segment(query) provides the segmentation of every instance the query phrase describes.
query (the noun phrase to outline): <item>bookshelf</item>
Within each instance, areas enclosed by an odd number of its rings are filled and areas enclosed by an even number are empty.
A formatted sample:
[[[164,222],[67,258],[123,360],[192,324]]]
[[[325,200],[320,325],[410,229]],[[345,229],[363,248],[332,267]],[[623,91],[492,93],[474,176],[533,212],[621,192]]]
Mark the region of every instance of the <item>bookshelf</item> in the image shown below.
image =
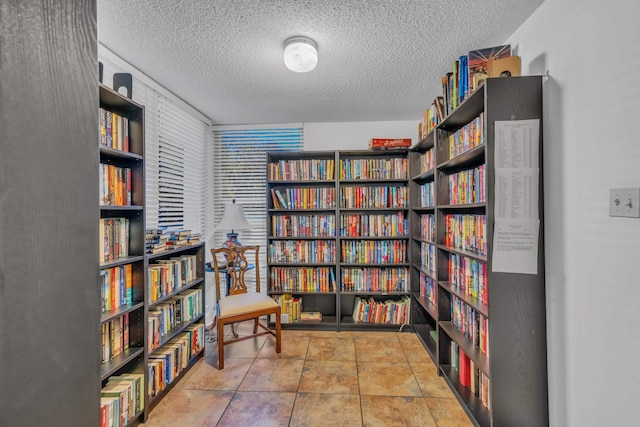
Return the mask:
[[[489,78],[417,144],[412,148],[412,196],[411,220],[413,328],[433,358],[439,371],[475,425],[480,426],[497,426],[508,425],[539,426],[548,425],[543,223],[542,164],[542,76]],[[515,139],[496,137],[496,128],[506,122],[526,121],[539,119],[538,135],[522,158],[537,165],[538,171],[533,176],[532,192],[525,195],[532,205],[533,219],[539,219],[539,229],[532,233],[537,239],[537,250],[532,253],[534,268],[529,269],[517,262],[506,268],[501,248],[494,246],[497,223],[504,224],[504,212],[501,208],[509,198],[502,191],[503,170],[495,159],[505,159],[503,150],[512,150]],[[416,189],[426,182],[432,182],[435,190],[435,206],[428,209],[417,203]],[[424,243],[434,246],[434,257],[426,261],[418,255]],[[435,152],[435,167],[424,168],[421,157],[430,150]],[[433,221],[427,221],[427,239],[420,220],[425,215],[434,215]],[[474,131],[479,132],[477,144],[471,136]],[[511,219],[523,220],[516,214]],[[430,267],[435,258],[435,269]]]
[[[144,195],[144,107],[100,84],[99,88],[100,110],[99,218],[100,263],[102,363],[100,372],[102,418],[120,416],[120,426],[133,425],[147,419],[149,413],[204,353],[204,309],[205,305],[204,266],[204,243],[181,247],[154,254],[146,254],[146,237]],[[120,407],[119,398],[121,394],[129,396],[128,403]],[[170,374],[160,376],[160,371]]]
[[[287,299],[294,305],[301,300],[302,310],[323,313],[320,322],[298,322],[295,310],[286,327],[334,329],[396,329],[409,322],[409,303],[408,222],[408,150],[403,150],[384,151],[290,152],[269,154],[267,175],[268,222],[267,231],[269,294],[276,299]],[[355,305],[362,308],[361,317],[353,316]]]
[[[186,374],[204,354],[205,304],[204,262],[205,256],[205,243],[182,247],[154,254],[148,254],[145,258],[147,272],[148,294],[146,362],[148,379],[148,389],[145,417]],[[171,374],[162,378],[168,369]]]
[[[99,219],[101,310],[100,325],[102,346],[101,350],[102,360],[100,376],[102,387],[103,405],[114,378],[135,374],[142,374],[142,381],[138,380],[136,399],[140,404],[121,410],[121,421],[124,425],[135,422],[143,417],[144,411],[145,370],[146,300],[144,177],[144,107],[100,84],[99,89],[100,110],[99,167]],[[114,397],[106,405],[115,405]],[[106,408],[101,416],[107,417]]]

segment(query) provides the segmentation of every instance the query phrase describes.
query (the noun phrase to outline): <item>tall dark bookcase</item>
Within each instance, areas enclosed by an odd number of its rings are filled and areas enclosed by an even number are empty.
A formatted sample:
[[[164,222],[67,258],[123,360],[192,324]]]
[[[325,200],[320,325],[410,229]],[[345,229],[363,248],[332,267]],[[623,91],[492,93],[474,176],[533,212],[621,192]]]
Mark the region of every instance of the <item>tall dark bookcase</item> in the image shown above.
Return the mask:
[[[336,330],[397,330],[410,322],[409,251],[409,223],[408,150],[387,151],[338,151],[269,153],[267,161],[267,196],[268,204],[267,225],[268,293],[275,298],[286,293],[302,300],[302,310],[322,312],[322,322],[294,322],[283,324],[283,328],[314,328]],[[362,315],[354,317],[354,306],[362,307]],[[389,317],[402,311],[404,301],[404,316]]]
[[[542,76],[489,78],[412,149],[412,193],[426,183],[432,182],[435,190],[435,205],[425,209],[412,198],[412,258],[413,328],[433,358],[438,370],[476,426],[548,426],[548,406],[543,222],[542,129]],[[539,221],[535,272],[504,272],[504,267],[497,268],[494,252],[495,224],[500,218],[494,204],[505,194],[497,194],[496,165],[495,161],[497,147],[496,122],[539,120],[538,137],[528,154],[538,166],[537,183],[532,186],[538,193],[530,200],[538,200],[533,210]],[[484,224],[482,239],[484,250],[454,245],[451,239],[453,229],[461,224],[463,231],[466,220],[470,224]],[[481,130],[482,144],[465,147],[460,143],[452,150],[450,138],[466,126]],[[463,185],[461,190],[469,183],[481,184],[452,201],[450,195],[452,182]],[[420,260],[421,245],[434,245],[434,255],[427,265]],[[426,169],[420,160],[431,149],[435,154],[435,166]],[[426,239],[419,220],[426,215],[434,215]],[[454,178],[455,174],[469,174],[462,178]],[[478,242],[475,235],[471,242]]]
[[[153,254],[146,254],[144,157],[144,107],[105,86],[99,85],[101,135],[99,144],[100,160],[100,259],[102,306],[100,325],[103,341],[100,377],[103,389],[114,377],[136,374],[140,376],[141,408],[131,411],[124,421],[128,426],[146,420],[150,412],[204,354],[204,317],[205,297],[204,274],[205,244],[201,243]],[[113,329],[127,328],[118,345],[123,349],[114,355],[104,355],[105,340],[109,341],[109,354],[115,345],[112,336],[118,337]],[[160,312],[170,319],[162,323],[170,327],[156,334],[151,326]],[[171,377],[156,375],[159,369],[164,370],[164,361],[173,363],[174,369]],[[163,270],[160,275],[151,274],[154,267]],[[115,232],[113,223],[122,223]],[[119,120],[119,125],[113,126],[113,120]]]
[[[99,93],[101,116],[100,155],[101,179],[98,184],[102,187],[100,205],[100,267],[102,279],[109,273],[120,274],[130,268],[130,280],[123,280],[111,286],[109,290],[102,289],[103,309],[100,320],[101,324],[103,362],[100,375],[103,388],[111,376],[134,373],[143,374],[146,370],[146,301],[144,157],[144,107],[100,84]],[[114,182],[119,179],[121,184],[123,176],[116,172],[106,176],[103,165],[130,171],[129,184],[130,199],[112,196],[116,191]],[[116,346],[112,331],[123,327],[128,329],[128,336],[124,333],[119,346],[123,348],[120,353],[112,356]],[[125,120],[118,124],[129,129],[118,134],[119,146],[114,141],[117,131],[113,130],[113,120],[119,116]],[[118,294],[124,303],[117,301],[105,309],[105,299],[109,299],[116,286],[120,287]],[[138,411],[129,418],[132,422],[141,418],[144,411]],[[130,296],[126,297],[127,287],[131,287]],[[143,391],[148,386],[145,381]]]

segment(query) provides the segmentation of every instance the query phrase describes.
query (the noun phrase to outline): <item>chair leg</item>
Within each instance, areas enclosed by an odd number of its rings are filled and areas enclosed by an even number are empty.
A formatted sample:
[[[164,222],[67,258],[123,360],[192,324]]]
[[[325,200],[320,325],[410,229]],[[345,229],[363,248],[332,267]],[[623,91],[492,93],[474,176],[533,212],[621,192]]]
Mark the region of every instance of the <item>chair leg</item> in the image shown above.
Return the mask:
[[[258,326],[259,318],[256,317],[254,320],[253,334],[256,334],[258,329]]]
[[[276,318],[276,353],[280,353],[281,351],[281,314],[279,309],[275,316]]]
[[[218,319],[218,323],[217,328],[218,334],[218,369],[221,370],[224,368],[224,323]]]

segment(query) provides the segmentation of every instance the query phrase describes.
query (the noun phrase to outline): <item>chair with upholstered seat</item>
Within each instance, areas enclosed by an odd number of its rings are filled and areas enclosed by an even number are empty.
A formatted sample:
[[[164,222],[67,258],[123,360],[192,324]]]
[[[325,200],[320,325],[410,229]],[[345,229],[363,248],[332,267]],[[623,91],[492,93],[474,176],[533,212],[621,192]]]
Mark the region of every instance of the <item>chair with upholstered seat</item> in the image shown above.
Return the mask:
[[[259,246],[234,246],[226,248],[211,249],[215,275],[217,310],[218,369],[224,369],[224,347],[228,344],[268,334],[273,335],[276,340],[276,352],[281,353],[281,327],[280,318],[281,308],[274,300],[267,295],[260,292],[260,271],[258,262],[259,252]],[[234,332],[232,339],[225,340],[223,326],[240,322],[254,319],[253,334],[240,337]],[[255,266],[256,292],[248,291],[245,281],[245,274],[248,270],[247,253],[255,253]],[[275,314],[275,330],[269,328],[268,323],[264,324],[260,321],[260,317],[267,316],[267,323],[270,314]],[[228,286],[228,295],[224,296],[221,292],[221,274],[226,279],[224,283]],[[258,332],[258,328],[264,329]]]

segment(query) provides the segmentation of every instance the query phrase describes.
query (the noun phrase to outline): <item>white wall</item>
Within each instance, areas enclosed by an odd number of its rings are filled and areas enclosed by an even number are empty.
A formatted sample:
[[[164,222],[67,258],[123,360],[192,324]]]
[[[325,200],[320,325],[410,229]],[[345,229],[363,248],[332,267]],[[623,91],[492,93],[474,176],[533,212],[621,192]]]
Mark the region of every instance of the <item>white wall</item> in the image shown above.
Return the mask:
[[[412,138],[412,145],[418,142],[417,135],[421,112],[416,112],[416,121],[352,122],[304,123],[304,151],[332,150],[366,150],[370,139],[375,138]]]
[[[633,0],[598,1],[592,0],[547,0],[508,40],[523,58],[523,72],[529,74],[550,73],[544,84],[544,116],[545,232],[549,374],[549,395],[552,426],[566,427],[639,425],[637,407],[640,395],[640,372],[635,366],[640,353],[640,281],[637,269],[640,265],[640,219],[608,217],[609,188],[640,187],[640,135],[637,130],[640,113],[640,85],[638,81],[640,65],[640,2]]]

